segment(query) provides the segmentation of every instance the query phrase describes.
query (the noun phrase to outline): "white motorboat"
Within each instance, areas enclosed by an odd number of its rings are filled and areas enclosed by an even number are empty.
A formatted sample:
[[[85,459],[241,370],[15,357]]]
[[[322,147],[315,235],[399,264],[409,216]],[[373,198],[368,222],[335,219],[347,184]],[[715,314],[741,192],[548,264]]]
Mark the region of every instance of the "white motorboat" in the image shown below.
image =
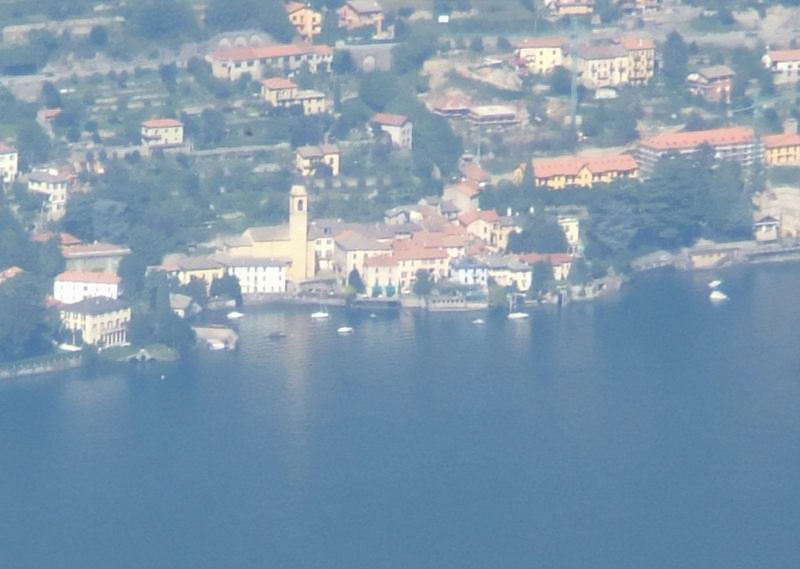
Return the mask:
[[[328,319],[330,316],[326,308],[323,307],[323,309],[312,313],[310,318],[317,320],[321,320]]]
[[[529,316],[529,314],[525,312],[512,312],[507,315],[508,319],[515,320],[527,319]]]
[[[481,318],[475,318],[477,319],[473,319],[472,322],[473,324],[480,325],[485,323],[485,320]]]
[[[224,350],[226,347],[225,343],[219,340],[208,340],[208,349],[212,351],[217,351]]]
[[[369,318],[374,319],[378,318],[378,316],[375,312],[369,314]]]
[[[715,289],[719,287],[722,283],[722,281],[720,280],[714,280],[708,283],[708,287],[711,289]]]
[[[353,327],[347,326],[342,326],[337,329],[337,333],[341,335],[348,335],[353,333],[354,331]]]
[[[712,302],[723,302],[728,300],[730,298],[723,292],[718,290],[714,290],[710,293],[709,297]]]
[[[232,311],[227,314],[227,318],[231,320],[235,320],[240,319],[245,315],[243,313],[236,311]]]

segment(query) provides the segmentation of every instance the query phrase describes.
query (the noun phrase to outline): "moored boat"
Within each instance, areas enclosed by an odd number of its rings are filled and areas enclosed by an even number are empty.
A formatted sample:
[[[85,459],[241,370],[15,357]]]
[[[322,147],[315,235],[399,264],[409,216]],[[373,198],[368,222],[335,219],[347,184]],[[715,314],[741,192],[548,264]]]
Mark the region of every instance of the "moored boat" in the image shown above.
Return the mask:
[[[337,329],[337,333],[341,335],[348,335],[353,333],[354,331],[353,327],[347,326],[342,326]]]
[[[730,298],[723,292],[718,290],[714,290],[710,293],[709,297],[712,302],[723,302],[728,300]]]

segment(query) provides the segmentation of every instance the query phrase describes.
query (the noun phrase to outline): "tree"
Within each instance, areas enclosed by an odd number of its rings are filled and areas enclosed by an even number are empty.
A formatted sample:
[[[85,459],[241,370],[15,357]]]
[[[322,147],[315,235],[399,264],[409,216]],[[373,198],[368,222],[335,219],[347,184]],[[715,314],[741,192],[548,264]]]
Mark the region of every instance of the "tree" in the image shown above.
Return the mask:
[[[204,109],[201,115],[201,119],[202,139],[205,144],[211,145],[220,143],[224,137],[226,130],[226,123],[224,114],[220,111],[215,109]]]
[[[134,31],[145,38],[152,40],[171,39],[192,34],[196,26],[194,15],[188,4],[181,0],[139,0],[131,5],[132,11],[130,20],[134,27]]]
[[[41,95],[43,103],[46,108],[52,109],[61,108],[63,105],[61,96],[59,91],[51,81],[45,81],[42,85]]]
[[[100,47],[105,47],[108,43],[108,31],[104,26],[100,25],[99,26],[95,26],[90,30],[89,39],[95,46]]]
[[[496,46],[498,50],[505,51],[509,51],[513,48],[507,37],[501,36],[497,38]]]
[[[0,361],[7,361],[44,354],[52,349],[50,338],[52,331],[48,324],[47,312],[43,303],[43,292],[41,284],[33,275],[23,274],[0,284],[0,304],[3,308],[0,312]]]
[[[540,293],[546,291],[551,282],[554,280],[552,265],[546,261],[537,261],[532,268],[533,274],[531,289],[536,293]]]
[[[347,282],[348,286],[352,287],[358,294],[363,294],[366,289],[365,285],[357,269],[353,268],[348,276]]]
[[[360,99],[375,111],[383,111],[388,102],[397,96],[400,86],[397,76],[389,72],[375,71],[363,75],[359,85],[359,95]]]
[[[37,164],[45,162],[49,159],[50,147],[50,142],[49,138],[42,128],[34,120],[24,120],[18,126],[16,132],[17,148],[19,152],[21,167],[26,168],[33,164]]]
[[[672,89],[678,89],[683,86],[688,72],[688,49],[681,35],[677,32],[673,30],[667,37],[663,52],[663,62],[662,71],[665,78],[666,85]]]
[[[177,86],[177,66],[173,63],[171,64],[160,64],[158,71],[162,82],[169,93],[174,93]]]
[[[429,271],[424,269],[418,269],[415,274],[415,280],[412,289],[414,294],[419,297],[427,298],[433,290],[433,283]]]
[[[519,233],[512,233],[509,237],[507,249],[509,253],[524,253],[529,252],[548,253],[562,253],[568,251],[568,244],[561,226],[554,220],[541,215],[537,215],[529,219],[524,230]]]
[[[554,68],[549,81],[550,90],[553,95],[560,96],[568,96],[571,92],[572,76],[569,70],[562,66],[558,66]]]
[[[258,22],[259,26],[276,40],[285,43],[290,41],[294,35],[295,31],[280,0],[209,0],[206,12],[206,21],[209,27],[218,30],[229,30],[242,29],[252,25],[252,22]]]
[[[474,36],[470,41],[470,50],[476,53],[480,53],[484,51],[484,45],[482,37],[478,36]]]
[[[227,274],[219,278],[215,278],[212,282],[210,289],[210,295],[213,297],[227,296],[235,301],[237,307],[241,307],[243,302],[240,284],[238,278],[233,275]]]

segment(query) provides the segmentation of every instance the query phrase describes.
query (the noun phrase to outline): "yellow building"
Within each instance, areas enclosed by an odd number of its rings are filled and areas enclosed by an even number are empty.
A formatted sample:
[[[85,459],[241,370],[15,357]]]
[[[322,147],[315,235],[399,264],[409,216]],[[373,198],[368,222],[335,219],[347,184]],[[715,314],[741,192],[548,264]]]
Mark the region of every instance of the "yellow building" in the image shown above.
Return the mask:
[[[546,37],[525,38],[516,43],[514,52],[519,64],[524,64],[532,74],[546,74],[552,72],[555,67],[565,65],[565,47],[567,43],[565,38],[558,36],[548,36]]]
[[[303,39],[310,42],[313,38],[321,33],[322,29],[322,13],[315,10],[305,4],[298,2],[290,2],[285,6],[289,20]]]
[[[653,40],[649,38],[637,36],[627,36],[619,39],[618,42],[627,52],[628,58],[628,81],[632,84],[638,85],[645,83],[655,75],[655,46]]]
[[[175,146],[183,144],[184,132],[183,123],[177,119],[165,118],[148,120],[141,123],[141,134],[142,144],[148,147],[156,147]]]
[[[332,176],[338,176],[340,172],[340,151],[337,145],[333,144],[325,144],[318,146],[303,146],[296,149],[296,170],[303,176],[311,176],[315,175],[320,165],[326,165],[330,170]]]
[[[324,93],[313,90],[300,90],[295,83],[288,79],[277,77],[262,80],[262,96],[265,101],[278,108],[283,107],[302,106],[304,116],[326,113],[329,109],[328,99]]]
[[[128,343],[127,335],[129,323],[131,318],[131,310],[128,304],[124,301],[100,297],[92,297],[77,303],[62,306],[59,311],[63,327],[68,331],[81,334],[84,343],[103,347],[120,346]]]
[[[567,187],[577,187],[590,188],[597,183],[608,183],[618,179],[627,178],[637,178],[639,174],[639,166],[632,156],[625,154],[616,155],[599,155],[583,157],[571,156],[537,159],[532,160],[534,187],[546,187],[550,189],[563,189]]]
[[[186,285],[190,283],[192,279],[198,279],[204,282],[208,290],[215,279],[220,278],[225,275],[225,267],[216,261],[207,257],[201,256],[197,256],[193,257],[181,255],[177,255],[165,260],[165,262],[158,266],[148,267],[148,272],[156,271],[166,273],[169,277],[174,278],[182,285]]]
[[[786,165],[793,166],[800,165],[800,134],[794,133],[784,133],[772,135],[763,136],[761,140],[764,151],[764,161],[767,166],[781,166]]]
[[[307,191],[304,186],[297,185],[292,187],[289,197],[289,223],[284,225],[255,227],[249,228],[239,237],[226,243],[226,252],[233,257],[247,257],[285,259],[291,263],[287,272],[288,279],[296,283],[313,277],[316,273],[316,240],[309,235],[309,208]]]

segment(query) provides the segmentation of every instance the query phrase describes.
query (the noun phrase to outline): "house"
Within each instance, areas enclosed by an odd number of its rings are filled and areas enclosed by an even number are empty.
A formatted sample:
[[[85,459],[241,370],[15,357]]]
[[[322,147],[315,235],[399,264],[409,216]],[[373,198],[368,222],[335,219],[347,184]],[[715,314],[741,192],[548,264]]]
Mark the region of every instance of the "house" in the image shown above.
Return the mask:
[[[637,178],[639,174],[639,167],[635,159],[630,154],[600,154],[589,156],[565,156],[554,158],[548,158],[532,159],[534,187],[546,187],[553,190],[559,190],[568,187],[577,187],[590,188],[597,183],[608,183],[618,179],[631,178]]]
[[[100,297],[115,299],[119,297],[121,280],[116,274],[95,272],[67,271],[55,276],[53,297],[61,303],[70,304],[82,301],[87,298]]]
[[[689,74],[687,78],[688,89],[693,94],[702,97],[706,100],[713,103],[729,103],[731,99],[731,90],[735,71],[726,65],[717,65],[704,68]]]
[[[487,267],[487,279],[491,278],[500,286],[513,288],[520,292],[525,292],[530,289],[532,282],[532,269],[531,265],[520,261],[511,255],[505,255],[501,256],[488,257],[484,260]]]
[[[333,57],[333,50],[330,46],[303,43],[299,44],[272,45],[259,47],[250,47],[228,48],[216,51],[208,55],[207,59],[211,65],[214,77],[236,81],[244,74],[248,74],[254,78],[261,78],[266,70],[285,73],[291,73],[306,64],[310,72],[330,71]]]
[[[314,277],[317,271],[316,254],[317,233],[313,231],[309,221],[310,209],[308,194],[304,186],[296,185],[291,188],[289,195],[289,218],[287,224],[247,228],[241,235],[229,239],[223,238],[222,248],[226,256],[257,258],[270,258],[285,259],[290,262],[287,272],[287,279],[296,284]]]
[[[116,274],[120,263],[123,258],[132,252],[128,247],[101,242],[96,242],[89,244],[78,243],[74,244],[62,241],[61,253],[65,260],[67,271],[97,271]]]
[[[433,280],[447,279],[449,275],[449,255],[444,249],[426,247],[411,240],[395,242],[394,256],[397,260],[399,265],[399,287],[404,293],[415,283],[417,271],[424,270],[428,272]]]
[[[9,183],[15,180],[18,174],[18,153],[16,149],[1,143],[0,144],[0,181],[7,183]]]
[[[0,285],[6,282],[15,278],[26,271],[17,266],[12,266],[0,271]]]
[[[572,264],[572,256],[564,253],[546,254],[530,253],[518,256],[520,261],[533,267],[536,263],[543,262],[550,264],[553,272],[553,279],[556,281],[566,281],[570,272]]]
[[[496,250],[500,250],[500,221],[497,212],[493,210],[479,210],[465,213],[459,217],[459,223],[466,230],[467,234],[472,236],[482,241],[489,247]]]
[[[775,84],[781,84],[794,83],[800,81],[800,49],[788,49],[784,50],[769,50],[762,58],[762,63],[766,69],[772,72],[773,78]]]
[[[334,144],[323,144],[318,146],[302,146],[297,148],[295,158],[295,165],[296,169],[302,176],[306,177],[316,175],[321,165],[325,165],[330,171],[330,176],[338,176],[340,172],[340,151],[338,145]]]
[[[469,116],[469,110],[472,105],[471,99],[460,92],[433,98],[427,101],[426,105],[430,111],[434,114],[448,118],[463,118]]]
[[[491,181],[491,175],[478,164],[473,162],[469,162],[460,165],[458,169],[462,177],[462,181],[476,185],[482,188]]]
[[[580,16],[591,15],[594,11],[594,0],[545,0],[544,4],[550,11],[552,15],[560,17],[567,16]]]
[[[131,318],[131,309],[127,302],[115,299],[102,297],[91,297],[76,303],[64,305],[59,310],[61,322],[65,330],[80,334],[84,343],[101,347],[123,346],[128,344],[128,330]]]
[[[651,38],[639,36],[623,36],[616,42],[626,50],[628,59],[628,83],[635,85],[641,85],[645,83],[655,75],[655,62],[656,58],[655,45]]]
[[[763,146],[764,162],[767,166],[795,166],[800,165],[800,135],[796,132],[786,132],[778,134],[761,136],[761,142]]]
[[[389,292],[400,290],[400,265],[398,259],[391,255],[372,256],[364,260],[362,277],[368,293],[378,289],[388,296],[395,296]]]
[[[568,245],[570,254],[574,254],[579,252],[581,248],[580,231],[580,223],[578,217],[567,215],[561,216],[560,214],[557,218],[557,222],[562,230]]]
[[[176,146],[182,145],[184,140],[184,130],[183,123],[177,119],[167,118],[160,118],[145,121],[141,123],[141,137],[143,145],[150,148]]]
[[[604,87],[624,85],[630,83],[631,60],[627,49],[620,44],[610,44],[596,45],[586,44],[579,46],[576,53],[578,73],[581,82],[587,89],[595,89]]]
[[[364,262],[367,258],[392,254],[392,243],[384,242],[369,236],[364,235],[353,230],[348,230],[335,238],[334,260],[337,269],[346,280],[351,271],[356,270],[360,275],[364,276]]]
[[[204,282],[207,290],[210,290],[211,285],[214,280],[222,277],[225,273],[225,269],[223,265],[215,259],[205,256],[172,255],[167,257],[161,265],[153,266],[147,268],[147,272],[158,272],[165,273],[167,276],[176,280],[182,285],[187,285],[194,279]]]
[[[239,282],[242,294],[246,296],[286,293],[287,273],[287,268],[290,264],[290,260],[283,258],[261,258],[228,256],[217,258],[227,274],[235,276]]]
[[[73,180],[72,176],[58,172],[55,168],[46,170],[35,170],[28,177],[27,183],[29,191],[45,196],[47,200],[45,212],[48,221],[56,221],[62,218],[65,214],[69,187]]]
[[[351,31],[359,28],[374,27],[376,35],[382,34],[383,30],[384,13],[379,3],[374,0],[348,0],[343,6],[338,9],[339,26]]]
[[[704,145],[709,145],[714,153],[715,160],[730,160],[739,162],[743,169],[748,169],[761,160],[762,154],[762,147],[752,128],[743,127],[729,127],[719,129],[685,132],[665,132],[643,140],[639,144],[635,153],[635,158],[643,171],[650,172],[660,158],[671,153],[677,153],[683,155],[689,155],[695,153]]]
[[[557,67],[565,65],[567,40],[561,36],[542,36],[544,37],[525,38],[514,43],[514,55],[519,64],[524,65],[531,74],[547,74],[551,72]]]
[[[779,239],[780,231],[780,223],[778,219],[770,216],[766,216],[759,219],[754,225],[754,232],[755,240],[760,243],[764,243],[777,241]]]
[[[443,199],[448,201],[454,205],[461,212],[470,212],[479,209],[479,197],[481,192],[481,188],[477,184],[469,182],[462,182],[457,184],[446,186],[443,193]]]
[[[467,116],[469,120],[472,124],[486,126],[495,126],[512,125],[518,122],[516,110],[512,107],[507,105],[474,105],[469,108]]]
[[[377,113],[371,118],[371,123],[376,126],[383,132],[387,133],[392,141],[392,145],[404,149],[411,149],[413,141],[413,124],[406,116],[386,113]]]
[[[293,81],[279,77],[262,80],[262,97],[274,107],[279,108],[298,106],[302,107],[304,115],[309,116],[328,112],[329,108],[328,99],[324,93],[313,90],[300,90]]]
[[[387,209],[384,213],[384,222],[388,225],[401,225],[423,220],[423,215],[417,207],[413,205],[402,205]]]
[[[464,286],[475,287],[482,289],[486,289],[488,278],[488,266],[484,263],[472,257],[462,257],[451,264],[451,279]]]
[[[322,21],[323,17],[321,12],[315,10],[305,3],[290,1],[285,6],[288,18],[297,31],[298,35],[306,41],[310,42],[318,35],[322,32]]]
[[[169,293],[169,297],[170,307],[174,313],[181,318],[186,318],[191,317],[198,313],[201,309],[194,301],[191,296],[178,293]]]
[[[647,18],[653,16],[661,10],[663,0],[616,0],[616,4],[624,13],[638,16],[643,18]]]

